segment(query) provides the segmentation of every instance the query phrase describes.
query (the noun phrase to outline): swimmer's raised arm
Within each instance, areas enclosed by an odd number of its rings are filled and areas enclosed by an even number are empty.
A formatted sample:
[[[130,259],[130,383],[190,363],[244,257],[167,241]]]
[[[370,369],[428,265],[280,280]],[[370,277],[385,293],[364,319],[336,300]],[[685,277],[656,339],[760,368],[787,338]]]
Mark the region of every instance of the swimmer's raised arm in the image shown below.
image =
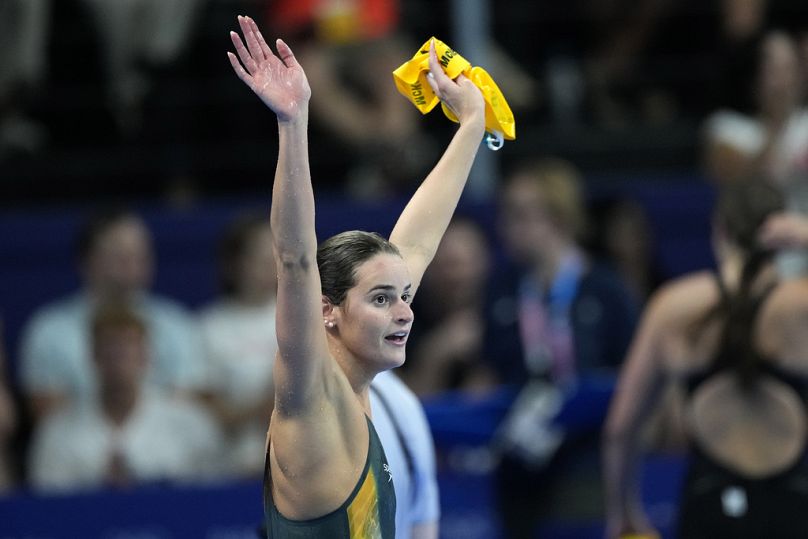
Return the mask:
[[[314,200],[309,167],[307,128],[309,102],[311,91],[305,74],[289,46],[280,39],[276,41],[277,55],[270,49],[253,20],[247,17],[238,17],[246,45],[234,31],[230,34],[238,56],[228,53],[232,66],[241,80],[256,93],[277,116],[279,135],[279,150],[272,197],[271,220],[278,272],[277,312],[276,319],[279,357],[275,367],[276,406],[279,413],[290,413],[310,405],[315,392],[322,397],[321,372],[329,354],[321,310],[321,289],[316,260],[317,243],[314,218]]]
[[[454,81],[446,75],[438,62],[433,43],[430,47],[430,84],[436,95],[455,113],[460,125],[451,142],[441,158],[416,191],[399,218],[390,236],[390,241],[398,247],[408,267],[412,281],[412,295],[416,291],[426,268],[431,261],[454,212],[467,180],[485,129],[485,104],[481,91],[461,73]]]

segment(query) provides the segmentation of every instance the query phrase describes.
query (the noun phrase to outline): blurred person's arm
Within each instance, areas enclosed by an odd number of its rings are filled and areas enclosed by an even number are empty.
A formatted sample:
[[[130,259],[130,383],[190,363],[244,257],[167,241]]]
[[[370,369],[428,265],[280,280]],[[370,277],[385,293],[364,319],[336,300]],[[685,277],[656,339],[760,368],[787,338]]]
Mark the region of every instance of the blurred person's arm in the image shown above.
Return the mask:
[[[60,343],[64,343],[64,335],[69,332],[52,313],[43,312],[34,316],[24,328],[19,357],[19,377],[27,411],[35,425],[42,421],[48,414],[64,406],[68,400],[68,391],[65,386],[68,375],[63,359],[65,354],[55,348]]]
[[[206,383],[206,371],[203,353],[203,347],[200,336],[201,332],[191,313],[182,305],[172,300],[161,299],[152,305],[149,313],[152,345],[154,350],[153,367],[159,384],[185,398],[192,398],[204,394]]]
[[[312,87],[318,88],[318,92],[313,92],[310,104],[313,117],[337,136],[353,144],[367,143],[371,140],[377,128],[375,124],[378,118],[367,110],[368,106],[348,88],[342,82],[333,56],[338,53],[329,50],[325,45],[312,43],[302,48],[298,55],[300,63],[306,66],[306,73]]]
[[[226,431],[236,429],[255,420],[259,419],[264,424],[268,424],[274,405],[274,387],[270,378],[269,382],[270,390],[259,397],[247,401],[240,399],[236,402],[226,396],[227,389],[222,384],[228,364],[236,359],[222,350],[222,344],[217,343],[217,320],[203,317],[198,320],[198,333],[200,337],[202,352],[201,361],[204,367],[204,387],[199,393],[199,400],[215,418],[219,426]]]
[[[68,404],[69,400],[66,394],[58,392],[38,392],[29,394],[26,400],[26,406],[33,422],[38,423],[42,421],[53,412],[62,408]]]
[[[410,490],[408,491],[409,499],[399,498],[396,503],[407,517],[406,522],[408,526],[405,535],[415,539],[437,539],[439,530],[440,504],[436,465],[435,446],[427,416],[420,400],[394,372],[386,372],[377,377],[374,386],[378,391],[380,403],[389,402],[381,407],[386,410],[395,431],[399,431],[397,442],[401,444],[402,453],[407,459]]]
[[[257,419],[268,424],[274,407],[274,388],[261,399],[244,404],[235,404],[212,391],[206,391],[202,396],[201,401],[210,411],[224,430],[236,429]]]
[[[772,249],[800,249],[808,248],[808,217],[794,212],[781,212],[768,217],[761,228],[759,235],[760,242],[765,246]]]
[[[489,63],[491,67],[489,70],[495,80],[502,81],[501,86],[503,93],[507,98],[509,104],[515,109],[528,109],[533,110],[539,108],[543,99],[541,86],[538,80],[527,70],[498,43],[492,40],[488,44]]]
[[[411,367],[402,372],[402,377],[416,394],[423,397],[449,389],[452,375],[456,368],[467,370],[475,369],[475,363],[480,361],[482,346],[482,322],[477,314],[468,309],[461,312],[453,313],[440,321],[418,340],[414,349],[408,352],[408,363],[411,363]]]
[[[588,66],[595,85],[611,85],[626,79],[631,69],[640,61],[660,21],[670,14],[676,3],[669,0],[640,0],[627,7],[624,2],[593,2],[591,11],[595,22],[603,37],[593,52]]]
[[[223,465],[224,460],[225,441],[224,434],[213,419],[206,408],[192,402],[190,403],[178,403],[176,410],[176,435],[182,437],[180,443],[183,448],[187,458],[183,459],[181,465],[172,471],[175,480],[191,483],[202,483],[212,480],[221,478],[226,471]]]
[[[2,320],[0,320],[0,450],[5,441],[9,438],[15,429],[17,424],[16,409],[10,393],[6,371],[6,358],[5,351]]]
[[[612,539],[631,532],[637,533],[648,532],[652,530],[641,504],[639,479],[637,475],[641,452],[642,429],[663,385],[664,375],[661,353],[662,337],[666,332],[667,302],[664,290],[651,299],[629,350],[627,359],[621,371],[604,428],[602,459],[607,517],[607,537]]]
[[[632,293],[624,279],[618,277],[618,284],[612,292],[613,296],[608,306],[609,317],[613,319],[610,329],[612,333],[604,339],[611,340],[611,359],[607,358],[605,363],[616,368],[620,367],[623,363],[636,332],[642,309],[641,305],[636,296]]]
[[[5,352],[2,321],[0,319],[0,492],[2,492],[11,486],[12,482],[11,467],[9,461],[9,446],[17,425],[17,417],[16,408],[10,393],[5,368]]]
[[[414,500],[411,512],[414,521],[411,530],[411,539],[437,539],[439,535],[440,504],[435,455],[435,447],[428,421],[420,401],[414,397],[416,407],[411,415],[408,427],[418,430],[418,435],[410,437],[411,445],[414,455]]]
[[[3,375],[0,372],[0,449],[3,445],[11,437],[17,425],[16,408],[9,392],[6,386],[6,382]]]
[[[84,432],[77,433],[61,420],[61,414],[52,414],[43,420],[34,430],[28,454],[26,474],[30,488],[43,492],[65,492],[102,484],[105,470],[103,463],[98,463],[97,447],[81,447],[82,443],[87,441]]]
[[[392,69],[398,65],[395,61],[404,61],[408,56],[393,38],[368,43],[361,50],[357,48],[346,49],[339,46],[313,42],[303,46],[298,55],[300,63],[304,66],[311,86],[318,89],[312,94],[310,105],[313,117],[335,134],[353,144],[371,144],[382,139],[402,140],[417,130],[417,114],[413,114],[411,107],[397,92],[391,76]],[[360,70],[372,95],[368,96],[363,95],[364,89],[352,88],[343,81],[339,63],[345,61]],[[400,54],[398,58],[391,62],[394,54]]]

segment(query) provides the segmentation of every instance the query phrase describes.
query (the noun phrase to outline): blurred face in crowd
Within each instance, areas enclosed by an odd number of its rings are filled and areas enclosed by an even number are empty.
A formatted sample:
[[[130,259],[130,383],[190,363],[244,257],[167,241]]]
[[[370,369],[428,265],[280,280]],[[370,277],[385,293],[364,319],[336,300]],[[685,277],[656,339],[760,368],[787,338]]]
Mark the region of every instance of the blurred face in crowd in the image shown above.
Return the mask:
[[[561,232],[547,210],[546,200],[541,188],[533,178],[526,174],[519,174],[511,179],[502,194],[500,213],[500,230],[507,249],[516,262],[528,266],[541,263],[547,248],[555,243]]]
[[[148,358],[148,343],[143,329],[139,327],[122,325],[105,327],[98,330],[94,340],[94,355],[98,376],[99,385],[104,392],[129,392],[138,388],[142,380],[146,370]]]
[[[786,112],[798,104],[802,96],[802,81],[801,68],[797,46],[794,40],[786,34],[779,32],[773,32],[766,37],[762,45],[758,83],[760,104],[764,113],[777,114],[781,111]]]
[[[430,296],[441,302],[446,309],[460,308],[473,303],[479,298],[483,291],[490,267],[490,255],[488,246],[482,232],[472,223],[459,219],[450,224],[432,261],[424,277],[425,283],[430,289]]]
[[[143,222],[134,217],[128,217],[116,222],[98,235],[88,255],[85,265],[85,275],[90,286],[97,292],[107,297],[124,297],[146,289],[150,286],[153,274],[153,254],[149,234]]]
[[[236,287],[240,296],[246,300],[254,299],[258,301],[263,301],[274,296],[277,286],[277,278],[271,229],[269,223],[256,227],[251,233],[244,250],[238,262]]]
[[[725,34],[732,39],[737,39],[742,40],[754,35],[765,24],[766,10],[766,0],[721,0],[721,22]]]
[[[604,234],[607,251],[619,261],[642,261],[648,258],[651,246],[650,225],[642,208],[636,204],[626,202],[618,205],[611,211],[604,225]]]

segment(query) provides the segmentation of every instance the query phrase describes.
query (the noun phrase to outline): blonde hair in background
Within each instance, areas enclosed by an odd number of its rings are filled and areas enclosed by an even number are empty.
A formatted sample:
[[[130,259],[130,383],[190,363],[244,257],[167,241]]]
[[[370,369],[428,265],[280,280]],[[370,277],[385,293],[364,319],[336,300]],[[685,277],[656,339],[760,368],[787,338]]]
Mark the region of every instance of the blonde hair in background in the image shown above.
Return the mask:
[[[582,176],[577,167],[567,160],[555,157],[547,157],[528,162],[516,168],[510,178],[509,182],[517,178],[524,180],[531,180],[540,191],[545,204],[545,209],[559,228],[565,230],[578,240],[585,239],[588,227],[586,209],[583,197]]]

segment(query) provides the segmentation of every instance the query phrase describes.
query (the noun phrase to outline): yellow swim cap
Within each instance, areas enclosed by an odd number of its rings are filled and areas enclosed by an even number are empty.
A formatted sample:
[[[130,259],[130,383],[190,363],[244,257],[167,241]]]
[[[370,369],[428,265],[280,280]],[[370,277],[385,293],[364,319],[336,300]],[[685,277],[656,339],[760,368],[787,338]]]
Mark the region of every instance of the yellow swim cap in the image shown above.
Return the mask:
[[[481,91],[485,100],[486,131],[500,138],[515,140],[515,121],[510,108],[501,91],[487,72],[482,67],[472,67],[469,62],[443,42],[433,37],[424,43],[411,59],[403,64],[393,72],[394,81],[399,92],[412,102],[422,114],[426,114],[436,106],[439,100],[427,81],[430,42],[434,40],[437,57],[447,75],[453,79],[462,73],[470,79]],[[451,121],[458,122],[457,118],[446,105],[442,103],[442,110]]]

